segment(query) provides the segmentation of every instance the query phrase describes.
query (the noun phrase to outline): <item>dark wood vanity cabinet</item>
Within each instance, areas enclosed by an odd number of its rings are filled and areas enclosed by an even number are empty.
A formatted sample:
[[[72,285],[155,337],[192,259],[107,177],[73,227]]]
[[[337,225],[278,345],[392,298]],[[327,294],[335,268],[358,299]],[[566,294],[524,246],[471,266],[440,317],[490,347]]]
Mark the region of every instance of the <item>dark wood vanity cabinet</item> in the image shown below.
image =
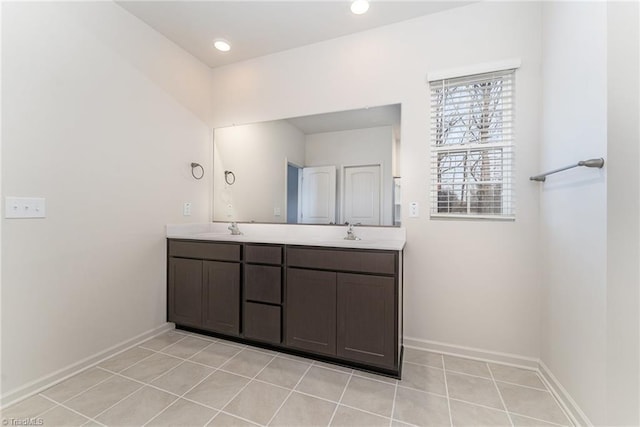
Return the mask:
[[[241,263],[210,261],[203,261],[203,293],[202,297],[203,311],[202,328],[208,330],[235,335],[240,333],[240,308],[239,304],[241,268]]]
[[[354,250],[287,247],[286,345],[290,347],[322,354],[394,371],[399,369],[399,334],[398,305],[399,297],[398,284],[399,263],[397,251],[360,251]]]
[[[180,324],[196,327],[201,326],[202,316],[202,302],[201,304],[203,284],[202,282],[203,274],[203,270],[202,261],[193,259],[173,258],[169,258],[168,273],[168,320]]]
[[[280,344],[282,340],[282,280],[283,246],[275,245],[245,244],[244,284],[243,301],[244,337],[272,344]]]
[[[209,331],[233,335],[238,335],[240,331],[240,307],[241,245],[233,244],[170,240],[168,244],[168,320],[177,324]]]
[[[394,362],[397,336],[396,335],[395,282],[393,277],[337,273],[337,355],[343,358],[381,366],[394,367]]]
[[[236,337],[240,339],[331,361],[359,366],[397,376],[400,372],[402,301],[401,251],[365,250],[250,243],[231,243],[168,239],[168,320],[180,326]]]
[[[290,347],[327,355],[336,356],[336,272],[288,268],[287,274],[286,344]]]

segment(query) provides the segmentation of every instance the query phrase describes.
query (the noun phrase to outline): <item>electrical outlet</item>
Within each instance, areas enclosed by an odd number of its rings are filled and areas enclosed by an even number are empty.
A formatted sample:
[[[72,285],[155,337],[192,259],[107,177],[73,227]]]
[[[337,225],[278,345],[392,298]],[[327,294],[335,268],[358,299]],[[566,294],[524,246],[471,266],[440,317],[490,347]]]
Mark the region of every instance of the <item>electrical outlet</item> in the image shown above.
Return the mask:
[[[409,204],[409,217],[419,217],[419,203],[414,201]]]
[[[191,211],[192,203],[190,202],[184,202],[183,209],[183,216],[191,216]]]

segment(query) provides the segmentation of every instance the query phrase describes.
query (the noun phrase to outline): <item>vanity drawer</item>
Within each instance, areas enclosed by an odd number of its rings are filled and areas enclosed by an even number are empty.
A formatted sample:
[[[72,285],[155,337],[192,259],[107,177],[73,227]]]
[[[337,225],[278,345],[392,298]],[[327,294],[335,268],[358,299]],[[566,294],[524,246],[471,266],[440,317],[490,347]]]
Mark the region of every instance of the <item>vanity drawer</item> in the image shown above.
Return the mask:
[[[244,336],[249,338],[276,344],[281,343],[281,307],[256,303],[245,302],[244,307]]]
[[[169,256],[178,257],[227,261],[240,261],[241,251],[241,245],[233,243],[229,244],[225,243],[200,242],[190,241],[177,241],[169,240]]]
[[[246,244],[245,247],[245,261],[250,263],[273,264],[278,265],[282,264],[282,254],[283,248],[279,246]]]
[[[318,269],[369,273],[378,274],[396,274],[396,254],[392,252],[380,251],[366,251],[331,249],[323,249],[296,247],[289,247],[287,250],[287,266]]]
[[[250,300],[277,304],[281,304],[281,283],[282,271],[281,267],[245,264],[245,279],[244,294],[245,300]]]

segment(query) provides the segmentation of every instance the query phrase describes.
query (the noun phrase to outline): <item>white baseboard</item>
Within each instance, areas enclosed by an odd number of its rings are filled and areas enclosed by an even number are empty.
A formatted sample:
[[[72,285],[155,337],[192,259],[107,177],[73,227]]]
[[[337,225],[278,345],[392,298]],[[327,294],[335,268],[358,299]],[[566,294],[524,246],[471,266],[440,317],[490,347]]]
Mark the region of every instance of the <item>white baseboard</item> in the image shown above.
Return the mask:
[[[587,416],[554,375],[543,361],[539,361],[539,373],[549,389],[563,408],[566,414],[570,417],[575,426],[593,426],[593,425]]]
[[[531,370],[538,370],[538,359],[514,354],[498,352],[475,348],[456,345],[434,341],[408,337],[404,337],[404,346],[406,347],[425,350],[454,356],[458,356],[488,362],[494,362],[513,366]]]
[[[166,323],[161,326],[150,330],[122,342],[61,369],[46,375],[14,390],[4,393],[0,397],[0,408],[4,408],[27,398],[89,368],[90,368],[115,355],[135,346],[141,342],[175,328],[174,323]]]

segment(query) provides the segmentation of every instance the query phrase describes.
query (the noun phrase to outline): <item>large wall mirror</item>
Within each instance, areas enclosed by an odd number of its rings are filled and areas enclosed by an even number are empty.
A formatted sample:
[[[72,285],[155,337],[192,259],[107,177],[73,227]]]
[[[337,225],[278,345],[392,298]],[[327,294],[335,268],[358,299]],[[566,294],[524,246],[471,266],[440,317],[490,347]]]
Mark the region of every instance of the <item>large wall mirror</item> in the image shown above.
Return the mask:
[[[400,226],[400,131],[401,105],[390,105],[219,128],[214,131],[213,221],[230,221],[276,223],[328,224],[360,223],[364,225]]]

